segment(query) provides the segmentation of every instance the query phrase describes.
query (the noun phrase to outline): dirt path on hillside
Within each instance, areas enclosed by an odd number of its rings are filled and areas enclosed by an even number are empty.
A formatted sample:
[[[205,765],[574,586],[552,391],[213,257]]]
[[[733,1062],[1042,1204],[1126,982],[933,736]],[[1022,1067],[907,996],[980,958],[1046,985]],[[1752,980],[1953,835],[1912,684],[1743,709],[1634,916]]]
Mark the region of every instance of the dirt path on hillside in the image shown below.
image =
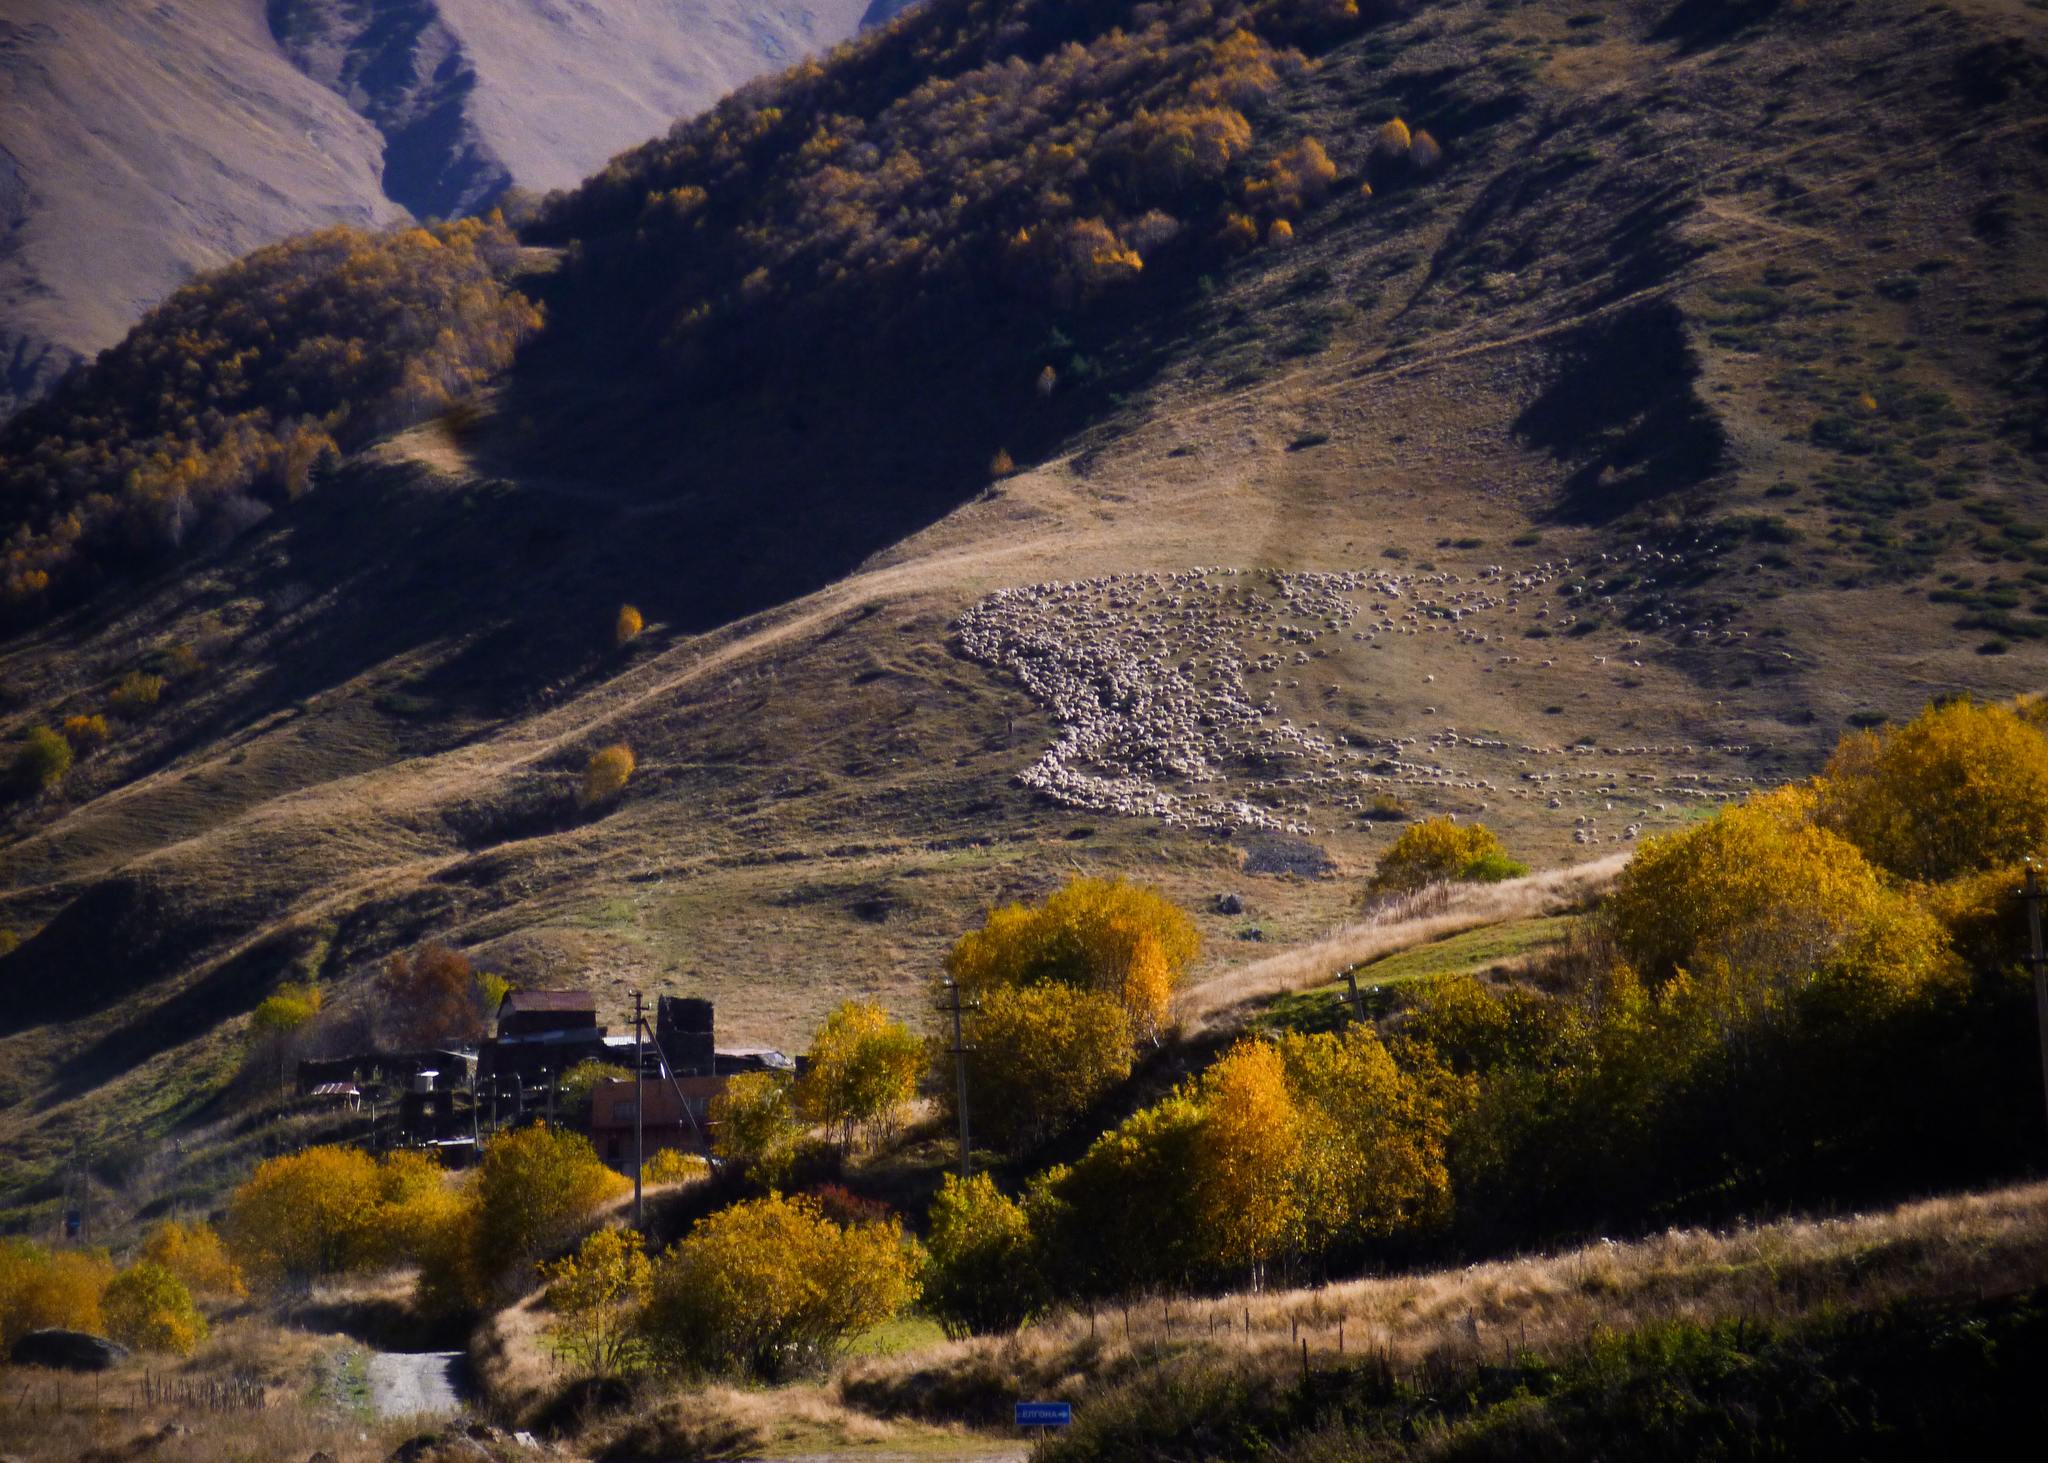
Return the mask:
[[[414,1353],[372,1353],[367,1364],[373,1406],[379,1419],[406,1418],[425,1415],[440,1416],[461,1411],[462,1402],[458,1392],[458,1379],[463,1360],[462,1352],[449,1351]]]

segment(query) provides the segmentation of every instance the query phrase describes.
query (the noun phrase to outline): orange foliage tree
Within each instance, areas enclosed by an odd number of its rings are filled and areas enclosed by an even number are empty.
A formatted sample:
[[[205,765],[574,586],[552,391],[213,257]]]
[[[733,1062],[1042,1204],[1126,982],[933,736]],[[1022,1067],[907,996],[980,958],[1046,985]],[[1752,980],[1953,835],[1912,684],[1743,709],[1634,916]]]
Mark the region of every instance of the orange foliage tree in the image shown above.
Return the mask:
[[[376,1018],[387,1039],[398,1045],[419,1048],[445,1042],[479,1040],[484,1033],[484,993],[468,958],[436,942],[426,945],[415,957],[395,951],[372,986]]]
[[[271,246],[180,288],[78,376],[0,428],[0,512],[10,540],[0,567],[0,606],[33,612],[85,566],[107,569],[157,561],[195,539],[237,534],[307,488],[321,456],[432,416],[509,364],[514,348],[540,324],[533,305],[498,282],[518,246],[498,220],[471,220],[381,233],[338,227]]]

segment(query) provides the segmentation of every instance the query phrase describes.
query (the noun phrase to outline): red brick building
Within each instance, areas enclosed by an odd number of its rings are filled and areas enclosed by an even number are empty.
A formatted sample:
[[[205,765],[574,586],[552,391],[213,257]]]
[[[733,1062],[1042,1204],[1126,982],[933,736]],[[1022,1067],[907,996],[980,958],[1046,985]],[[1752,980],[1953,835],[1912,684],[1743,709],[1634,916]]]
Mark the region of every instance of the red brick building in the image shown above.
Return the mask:
[[[665,1148],[700,1154],[707,1153],[713,1136],[707,1110],[711,1099],[726,1088],[727,1076],[692,1076],[671,1078],[648,1077],[640,1086],[644,1112],[644,1153],[649,1158]],[[636,1115],[635,1083],[630,1080],[609,1080],[597,1082],[591,1090],[591,1140],[601,1160],[630,1174],[634,1157]]]

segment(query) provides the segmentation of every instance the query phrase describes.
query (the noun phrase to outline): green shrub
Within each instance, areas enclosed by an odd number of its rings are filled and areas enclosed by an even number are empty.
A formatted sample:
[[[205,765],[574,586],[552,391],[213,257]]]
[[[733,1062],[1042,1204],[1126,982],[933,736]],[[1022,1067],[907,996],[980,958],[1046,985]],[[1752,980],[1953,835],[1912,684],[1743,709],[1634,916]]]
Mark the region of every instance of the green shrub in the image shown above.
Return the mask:
[[[12,778],[19,792],[28,793],[46,790],[58,784],[70,769],[73,759],[72,746],[60,733],[41,726],[30,729],[12,764]]]

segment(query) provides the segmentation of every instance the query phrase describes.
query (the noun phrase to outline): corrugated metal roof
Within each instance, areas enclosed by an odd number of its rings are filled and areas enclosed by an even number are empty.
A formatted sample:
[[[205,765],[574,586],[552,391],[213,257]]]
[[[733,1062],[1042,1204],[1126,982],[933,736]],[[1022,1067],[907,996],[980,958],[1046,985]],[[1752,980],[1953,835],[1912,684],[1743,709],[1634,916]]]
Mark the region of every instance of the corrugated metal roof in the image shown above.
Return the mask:
[[[501,1012],[507,1010],[526,1012],[566,1012],[595,1011],[595,998],[591,992],[582,990],[515,989],[507,993],[501,1004]]]

